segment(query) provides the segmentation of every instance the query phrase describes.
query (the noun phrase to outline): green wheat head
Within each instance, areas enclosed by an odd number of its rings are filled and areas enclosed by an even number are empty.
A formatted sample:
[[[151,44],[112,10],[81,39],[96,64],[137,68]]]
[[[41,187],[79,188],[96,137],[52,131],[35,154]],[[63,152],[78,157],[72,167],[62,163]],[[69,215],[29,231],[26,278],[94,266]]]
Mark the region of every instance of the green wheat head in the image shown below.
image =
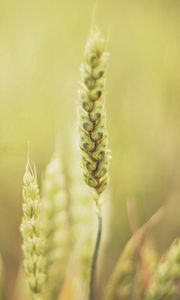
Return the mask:
[[[26,279],[27,284],[31,293],[33,299],[42,299],[42,294],[46,277],[45,272],[44,242],[41,227],[40,213],[41,209],[41,203],[40,198],[35,169],[35,167],[33,171],[28,161],[23,179],[23,213],[22,222],[20,228],[21,233],[23,241],[22,250],[23,248],[24,260],[23,262]]]
[[[105,95],[104,91],[105,85],[105,76],[108,54],[105,50],[105,41],[98,30],[94,29],[92,31],[85,48],[84,61],[80,69],[81,79],[79,92],[80,96],[80,147],[82,151],[82,167],[85,180],[88,185],[96,191],[96,200],[98,205],[99,195],[104,191],[108,181],[108,171],[109,155],[107,134],[106,125],[106,118],[104,105],[105,103]]]

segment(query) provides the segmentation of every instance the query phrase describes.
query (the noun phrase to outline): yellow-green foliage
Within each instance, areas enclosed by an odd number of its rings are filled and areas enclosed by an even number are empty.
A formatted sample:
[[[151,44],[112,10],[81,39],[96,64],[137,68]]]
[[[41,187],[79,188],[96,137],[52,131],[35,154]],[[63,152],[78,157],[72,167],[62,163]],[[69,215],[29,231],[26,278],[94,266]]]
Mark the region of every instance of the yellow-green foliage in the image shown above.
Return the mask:
[[[147,300],[179,300],[180,298],[180,243],[180,239],[178,239],[174,241],[166,255],[160,263],[156,272],[155,273],[152,283],[149,288],[144,299]]]
[[[105,100],[104,88],[105,86],[105,76],[108,54],[105,50],[105,41],[98,30],[94,29],[92,31],[85,48],[84,61],[80,68],[81,78],[79,93],[80,97],[80,145],[82,152],[82,163],[83,171],[86,183],[95,190],[98,195],[102,193],[107,185],[108,177],[108,173],[109,151],[107,147],[107,142],[106,120],[104,104]]]
[[[124,249],[116,265],[105,292],[105,299],[108,300],[131,300],[136,299],[134,293],[134,289],[137,284],[137,281],[135,285],[135,281],[139,280],[138,276],[139,276],[138,272],[137,272],[139,261],[138,262],[138,257],[137,246],[139,246],[142,241],[142,237],[141,235],[137,235],[132,239],[130,240]]]
[[[141,272],[143,277],[144,285],[144,289],[143,294],[145,291],[149,286],[151,282],[153,275],[157,268],[158,262],[159,257],[154,245],[148,238],[147,239],[143,244],[140,251],[140,256]]]
[[[43,289],[46,276],[45,272],[44,241],[42,231],[40,215],[41,208],[41,204],[35,169],[35,167],[33,171],[28,161],[23,179],[23,215],[21,224],[20,229],[22,235],[23,243],[22,247],[24,256],[24,260],[23,264],[26,277],[26,281],[30,291],[33,299],[43,299],[42,296]]]
[[[125,247],[119,259],[111,276],[107,287],[105,291],[105,300],[138,300],[143,299],[144,294],[151,280],[152,275],[157,265],[157,256],[156,252],[154,248],[150,242],[145,240],[145,236],[147,228],[146,224],[135,232]]]
[[[67,197],[65,185],[65,180],[62,169],[60,156],[58,152],[56,151],[51,160],[49,164],[47,165],[43,182],[42,194],[43,202],[42,209],[43,227],[43,231],[45,238],[45,253],[47,261],[46,267],[46,271],[48,275],[46,287],[46,292],[49,300],[52,299],[56,299],[58,293],[62,285],[62,282],[64,277],[69,253],[68,254],[69,236],[68,218],[67,211]]]

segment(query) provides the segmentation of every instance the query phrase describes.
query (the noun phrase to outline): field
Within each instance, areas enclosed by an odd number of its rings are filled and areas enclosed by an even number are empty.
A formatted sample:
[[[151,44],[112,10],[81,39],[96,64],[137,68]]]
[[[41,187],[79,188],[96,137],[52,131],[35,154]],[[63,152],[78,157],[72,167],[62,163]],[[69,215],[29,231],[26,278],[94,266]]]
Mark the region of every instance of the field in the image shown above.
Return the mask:
[[[42,195],[47,193],[45,179],[49,175],[47,168],[56,148],[60,162],[60,170],[63,180],[59,188],[65,190],[67,199],[65,206],[68,212],[67,223],[63,229],[69,238],[59,246],[67,255],[65,266],[60,264],[64,277],[59,284],[60,290],[56,299],[61,300],[84,300],[89,278],[89,257],[93,252],[92,244],[96,236],[97,226],[95,206],[91,200],[91,194],[81,175],[78,142],[75,129],[79,127],[78,110],[80,103],[78,93],[80,82],[80,66],[83,61],[84,49],[92,24],[96,23],[107,43],[106,48],[110,55],[107,62],[106,83],[104,94],[108,137],[108,147],[111,152],[108,174],[110,179],[104,194],[105,202],[102,207],[103,223],[103,232],[98,260],[94,300],[118,300],[165,299],[148,296],[148,288],[161,290],[159,277],[176,278],[167,282],[173,292],[166,299],[180,300],[180,284],[179,263],[180,247],[177,240],[173,245],[163,264],[175,267],[169,274],[169,268],[158,266],[162,256],[166,253],[180,233],[180,204],[180,120],[179,116],[180,106],[180,41],[179,22],[180,6],[179,1],[157,0],[126,0],[100,0],[95,3],[89,0],[61,1],[43,1],[1,0],[0,5],[0,176],[0,250],[2,257],[2,271],[0,267],[0,300],[28,300],[34,297],[26,292],[24,274],[22,270],[22,239],[19,228],[22,221],[22,200],[23,179],[29,151],[31,166],[36,165],[37,180]],[[87,269],[82,273],[78,259],[79,249],[86,249],[87,243]],[[123,273],[122,285],[116,278],[114,268],[120,270],[118,275],[126,269],[127,279]],[[73,281],[72,270],[76,270],[74,277],[82,276],[80,284]],[[77,210],[82,208],[82,218],[78,218]],[[130,269],[125,265],[130,263]],[[128,286],[133,280],[133,286]],[[50,299],[47,291],[46,298]]]

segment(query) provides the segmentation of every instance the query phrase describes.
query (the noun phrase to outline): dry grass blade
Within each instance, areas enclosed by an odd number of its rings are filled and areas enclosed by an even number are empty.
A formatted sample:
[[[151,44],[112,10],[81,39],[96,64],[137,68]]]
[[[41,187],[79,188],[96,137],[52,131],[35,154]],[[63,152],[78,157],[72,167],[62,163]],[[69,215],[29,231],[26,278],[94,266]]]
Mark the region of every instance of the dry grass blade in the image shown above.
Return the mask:
[[[139,264],[139,251],[144,244],[145,239],[149,232],[159,221],[163,215],[163,209],[161,208],[141,227],[135,232],[125,247],[119,259],[111,276],[107,287],[105,291],[105,299],[108,300],[137,299],[139,300],[143,292],[141,289],[140,285],[144,284],[143,274],[138,271],[140,267]],[[140,294],[137,294],[137,289],[133,289],[139,284],[139,288]]]

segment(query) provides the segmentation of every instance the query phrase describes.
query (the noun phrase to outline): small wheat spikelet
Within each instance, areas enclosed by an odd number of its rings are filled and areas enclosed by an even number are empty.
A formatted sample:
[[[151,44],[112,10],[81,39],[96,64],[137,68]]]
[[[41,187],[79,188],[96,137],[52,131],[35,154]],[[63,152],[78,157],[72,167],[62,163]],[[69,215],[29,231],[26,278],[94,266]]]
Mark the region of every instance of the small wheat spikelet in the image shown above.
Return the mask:
[[[64,275],[68,257],[68,247],[69,243],[67,207],[67,197],[65,187],[65,179],[62,170],[61,161],[59,153],[56,151],[46,169],[43,183],[42,192],[43,211],[42,215],[43,223],[43,229],[45,240],[45,254],[47,258],[46,271],[48,275],[46,289],[46,295],[48,295],[48,299],[56,299],[60,289]]]
[[[104,91],[105,83],[105,76],[108,54],[105,50],[105,41],[98,30],[94,29],[91,33],[90,37],[85,47],[84,62],[81,66],[80,71],[81,77],[80,88],[79,90],[81,107],[80,112],[80,145],[82,152],[82,167],[86,183],[96,191],[96,200],[98,206],[99,204],[99,195],[104,191],[108,181],[108,173],[109,151],[107,147],[108,142],[107,138],[106,123],[106,118],[104,105],[105,99]]]
[[[157,300],[161,299],[166,300],[164,299],[173,300],[178,300],[179,298],[180,286],[180,239],[174,241],[169,250],[166,256],[163,260],[159,265],[157,270],[154,275],[154,277],[152,283],[149,288],[144,299],[147,300]]]
[[[41,224],[40,215],[41,205],[35,169],[33,170],[30,165],[28,160],[26,167],[25,173],[23,179],[23,213],[22,222],[20,228],[21,233],[23,241],[22,250],[23,248],[24,260],[23,262],[26,279],[27,284],[31,293],[32,298],[36,300],[42,299],[42,294],[44,286],[45,278],[45,267],[44,246],[44,242],[41,229]]]

